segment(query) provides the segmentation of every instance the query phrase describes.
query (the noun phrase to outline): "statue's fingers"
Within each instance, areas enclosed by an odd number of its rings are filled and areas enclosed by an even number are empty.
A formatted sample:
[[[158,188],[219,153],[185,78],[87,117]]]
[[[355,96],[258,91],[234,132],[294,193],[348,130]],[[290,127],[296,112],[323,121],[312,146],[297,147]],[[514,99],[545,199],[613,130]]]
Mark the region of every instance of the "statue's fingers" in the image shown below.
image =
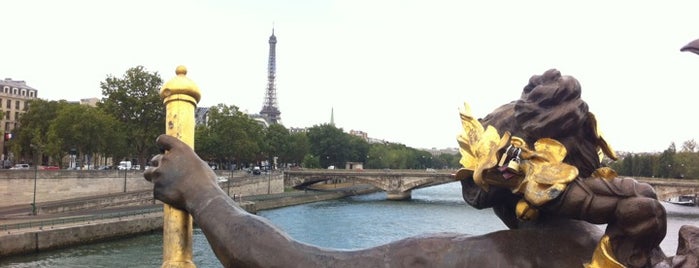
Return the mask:
[[[163,154],[165,152],[163,151],[178,150],[176,151],[183,150],[191,150],[191,147],[186,144],[176,137],[165,134],[161,134],[156,140],[156,143]]]
[[[149,170],[152,167],[158,167],[163,156],[162,154],[159,154],[152,157],[149,163]]]
[[[162,134],[156,139],[156,143],[158,147],[161,151],[161,153],[165,151],[166,150],[171,150],[174,146],[175,148],[176,144],[179,140],[176,138],[172,136],[166,134]]]
[[[148,181],[153,182],[153,179],[156,177],[157,173],[157,169],[159,165],[163,155],[161,154],[155,156],[151,159],[149,163],[149,167],[144,171],[144,178]]]

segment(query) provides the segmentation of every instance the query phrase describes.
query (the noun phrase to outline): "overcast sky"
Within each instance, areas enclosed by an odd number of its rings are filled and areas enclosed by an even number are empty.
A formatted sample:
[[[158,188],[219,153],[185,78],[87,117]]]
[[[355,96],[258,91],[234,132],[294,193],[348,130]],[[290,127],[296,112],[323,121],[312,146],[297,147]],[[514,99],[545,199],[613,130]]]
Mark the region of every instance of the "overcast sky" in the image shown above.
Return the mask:
[[[697,107],[699,84],[699,56],[678,50],[699,36],[699,1],[382,1],[360,0],[338,1],[74,1],[1,1],[0,77],[26,81],[28,85],[39,90],[39,98],[50,100],[102,97],[99,83],[109,75],[121,77],[127,69],[141,65],[151,72],[158,72],[165,81],[173,78],[176,65],[185,65],[203,93],[199,106],[232,105],[256,114],[262,109],[267,75],[268,39],[274,26],[277,39],[277,96],[283,124],[287,127],[308,127],[329,122],[333,109],[335,124],[346,131],[361,130],[373,137],[418,148],[457,147],[456,137],[460,130],[458,111],[465,101],[470,104],[476,117],[484,116],[497,107],[518,98],[530,76],[555,68],[578,79],[583,87],[582,96],[596,115],[607,140],[617,151],[660,152],[674,142],[680,147],[684,141],[699,138]]]

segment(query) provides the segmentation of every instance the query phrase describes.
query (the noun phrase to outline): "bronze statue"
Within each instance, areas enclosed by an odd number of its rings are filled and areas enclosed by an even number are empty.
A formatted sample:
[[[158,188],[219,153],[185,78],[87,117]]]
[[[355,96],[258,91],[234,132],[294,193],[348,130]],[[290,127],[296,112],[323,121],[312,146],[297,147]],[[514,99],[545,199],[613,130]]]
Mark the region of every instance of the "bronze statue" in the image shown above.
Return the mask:
[[[503,105],[481,120],[476,120],[471,116],[467,104],[461,115],[464,131],[459,137],[464,169],[456,173],[462,181],[464,199],[476,208],[492,207],[507,226],[514,229],[530,221],[547,220],[551,217],[562,217],[581,220],[596,224],[608,223],[605,234],[596,253],[592,261],[591,266],[596,262],[635,267],[649,267],[653,255],[663,255],[658,246],[664,237],[666,229],[666,215],[651,186],[629,178],[619,178],[613,170],[602,166],[602,156],[617,158],[598,130],[596,120],[581,97],[581,87],[577,80],[569,76],[562,76],[558,70],[552,69],[541,75],[533,75],[525,87],[519,100]]]
[[[665,237],[666,216],[651,187],[630,178],[619,178],[614,171],[601,165],[602,154],[614,158],[614,153],[598,131],[596,122],[586,103],[580,99],[580,86],[578,81],[555,70],[548,70],[542,75],[534,75],[525,87],[520,99],[500,107],[481,120],[473,119],[467,105],[461,113],[464,132],[457,138],[461,148],[463,169],[454,176],[461,181],[464,200],[476,208],[491,207],[510,229],[479,236],[445,233],[414,237],[371,248],[350,251],[322,248],[295,241],[265,219],[245,212],[216,185],[216,174],[185,144],[172,136],[162,135],[155,141],[166,153],[155,156],[144,174],[145,178],[154,183],[155,198],[190,213],[207,238],[215,254],[225,267],[584,267],[697,267],[699,248],[699,228],[687,226],[678,255],[667,258],[657,245]],[[608,223],[604,234],[594,224]]]
[[[696,54],[699,54],[699,39],[693,41],[681,48],[681,51],[685,51],[692,52]]]

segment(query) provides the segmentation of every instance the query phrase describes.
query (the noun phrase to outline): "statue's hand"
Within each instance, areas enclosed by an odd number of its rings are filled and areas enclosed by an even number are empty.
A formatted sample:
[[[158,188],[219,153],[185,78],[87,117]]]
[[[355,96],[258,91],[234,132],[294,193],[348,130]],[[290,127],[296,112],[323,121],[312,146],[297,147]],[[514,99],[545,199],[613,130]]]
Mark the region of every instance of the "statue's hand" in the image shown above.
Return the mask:
[[[200,159],[192,149],[186,144],[174,137],[167,135],[160,135],[156,141],[157,145],[165,152],[153,157],[150,162],[150,166],[144,171],[144,178],[154,184],[154,197],[159,200],[181,210],[186,210],[187,203],[198,197],[205,195],[214,187],[218,187],[216,184],[216,175],[206,163]]]

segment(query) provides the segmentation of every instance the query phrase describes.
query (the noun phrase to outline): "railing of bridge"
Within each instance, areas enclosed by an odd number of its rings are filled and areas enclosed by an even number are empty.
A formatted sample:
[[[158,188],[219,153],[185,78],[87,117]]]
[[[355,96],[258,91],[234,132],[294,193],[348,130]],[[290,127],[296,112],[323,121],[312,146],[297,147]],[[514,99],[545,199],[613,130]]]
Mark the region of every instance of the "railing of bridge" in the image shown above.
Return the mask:
[[[294,170],[285,170],[284,172],[289,174],[308,175],[339,175],[343,176],[362,175],[372,176],[383,175],[410,176],[419,176],[423,177],[427,176],[432,177],[447,177],[452,176],[457,170],[436,170],[432,171],[412,169],[402,169],[398,170],[388,169],[298,169]]]

